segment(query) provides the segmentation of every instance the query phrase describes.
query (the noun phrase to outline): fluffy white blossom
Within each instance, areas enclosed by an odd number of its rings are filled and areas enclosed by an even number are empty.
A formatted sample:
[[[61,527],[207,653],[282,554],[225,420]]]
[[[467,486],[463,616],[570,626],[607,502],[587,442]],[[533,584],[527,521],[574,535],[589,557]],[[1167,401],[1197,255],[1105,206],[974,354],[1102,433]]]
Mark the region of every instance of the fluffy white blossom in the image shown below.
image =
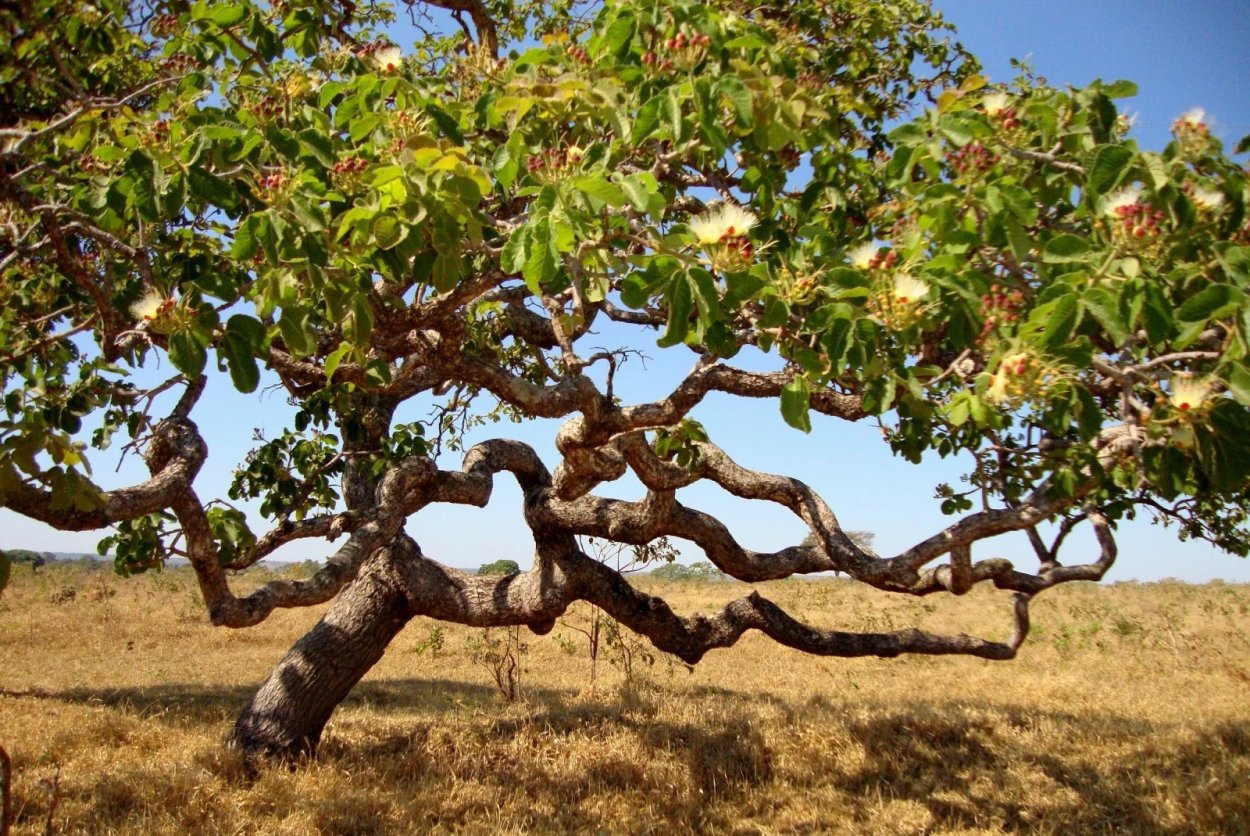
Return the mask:
[[[1119,209],[1139,203],[1141,199],[1142,191],[1140,186],[1134,184],[1120,189],[1108,196],[1105,201],[1103,210],[1105,215],[1115,215]]]
[[[982,100],[982,105],[987,115],[993,116],[1007,109],[1011,106],[1012,102],[1011,96],[1004,92],[996,92],[984,96]]]
[[[1213,212],[1221,208],[1225,201],[1225,195],[1221,192],[1217,190],[1200,187],[1194,187],[1190,195],[1193,202],[1199,209]]]
[[[1211,393],[1211,387],[1208,381],[1194,379],[1193,374],[1179,373],[1173,376],[1170,386],[1170,399],[1173,405],[1181,412],[1188,412],[1200,409]]]
[[[852,265],[861,270],[866,270],[870,268],[880,249],[877,244],[870,242],[866,242],[853,248],[847,252],[847,256],[852,264]]]
[[[150,322],[155,320],[165,311],[167,300],[165,295],[153,289],[148,291],[138,300],[129,307],[130,312],[135,319]]]
[[[396,71],[399,67],[402,60],[402,50],[397,46],[390,45],[379,49],[371,55],[371,60],[377,70],[387,73]]]
[[[893,298],[896,303],[906,305],[913,304],[921,300],[929,292],[929,284],[906,273],[899,273],[894,277]]]
[[[691,221],[689,226],[700,244],[713,244],[734,238],[744,238],[757,222],[756,216],[747,210],[733,203],[721,203]]]
[[[1204,109],[1200,107],[1194,107],[1180,116],[1177,122],[1187,124],[1193,126],[1205,126],[1206,113]]]

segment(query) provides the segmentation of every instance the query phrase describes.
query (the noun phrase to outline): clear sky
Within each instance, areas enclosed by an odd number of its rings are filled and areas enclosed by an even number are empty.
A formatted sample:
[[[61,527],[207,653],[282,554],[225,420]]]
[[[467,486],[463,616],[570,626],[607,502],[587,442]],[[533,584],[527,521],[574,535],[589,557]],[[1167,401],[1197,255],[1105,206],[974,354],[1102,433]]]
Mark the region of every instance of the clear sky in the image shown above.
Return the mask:
[[[1145,147],[1162,148],[1173,119],[1195,105],[1206,108],[1215,133],[1230,147],[1250,131],[1250,5],[1232,0],[938,0],[937,5],[959,29],[957,37],[979,56],[993,81],[1013,78],[1010,58],[1027,58],[1036,72],[1056,84],[1127,78],[1139,82],[1139,97],[1119,104],[1137,117],[1135,135]],[[811,436],[786,428],[773,401],[749,402],[714,396],[695,413],[718,443],[744,466],[798,477],[817,488],[848,528],[874,531],[879,553],[894,554],[951,522],[938,512],[932,489],[940,481],[957,481],[960,471],[951,461],[918,468],[890,456],[874,425],[850,426],[814,415]],[[414,518],[408,526],[430,556],[452,565],[472,567],[504,557],[528,565],[532,543],[521,518],[519,491],[501,477],[489,509],[435,507]],[[230,472],[251,445],[254,427],[270,438],[280,433],[291,413],[281,393],[238,395],[225,380],[215,380],[196,416],[210,444],[210,461],[196,484],[202,498],[224,495]],[[1250,582],[1250,563],[1200,544],[1178,542],[1173,533],[1142,521],[1122,527],[1120,561],[1109,576],[1113,579],[1177,577],[1195,582],[1216,578]],[[780,508],[733,499],[712,485],[683,492],[682,501],[721,516],[746,546],[770,550],[798,542],[804,533],[798,521]],[[56,551],[92,551],[103,533],[64,534],[0,510],[0,547]],[[627,364],[618,377],[618,392],[629,402],[665,395],[689,367],[686,357],[675,363],[651,347],[652,362]],[[524,426],[507,423],[483,428],[474,439],[503,435],[531,442],[553,466],[556,422],[540,421]],[[977,546],[974,557],[1007,556],[1027,568],[1035,564],[1022,536]],[[133,455],[113,474],[113,463],[97,458],[96,476],[106,487],[141,480],[145,471]],[[325,555],[327,546],[311,543],[278,553],[278,558],[295,560]],[[641,491],[635,483],[623,483],[600,492],[635,499]],[[1089,540],[1077,540],[1068,558],[1095,556]],[[428,406],[410,405],[400,420],[425,418]],[[459,458],[447,455],[441,466],[456,467]],[[686,559],[700,559],[697,549],[687,548]],[[612,334],[604,332],[602,344],[612,343]]]

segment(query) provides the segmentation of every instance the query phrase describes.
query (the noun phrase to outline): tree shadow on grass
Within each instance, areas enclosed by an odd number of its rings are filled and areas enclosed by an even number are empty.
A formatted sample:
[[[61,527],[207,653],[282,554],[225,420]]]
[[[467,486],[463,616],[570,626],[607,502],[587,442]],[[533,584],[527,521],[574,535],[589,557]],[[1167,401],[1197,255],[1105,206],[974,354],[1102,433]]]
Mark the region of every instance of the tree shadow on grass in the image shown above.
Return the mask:
[[[765,721],[748,705],[762,702],[758,696],[707,688],[699,697],[728,706],[685,723],[667,719],[654,702],[667,697],[650,693],[587,701],[563,690],[529,690],[523,710],[502,709],[491,686],[447,680],[396,679],[364,682],[343,705],[368,710],[328,734],[319,758],[331,767],[363,778],[323,804],[326,821],[367,808],[382,821],[418,814],[428,828],[460,827],[480,814],[443,800],[452,786],[474,785],[489,799],[533,799],[526,826],[538,831],[603,829],[602,798],[644,800],[651,817],[678,830],[733,830],[735,809],[795,803],[804,796],[834,799],[855,829],[878,829],[883,800],[903,801],[927,811],[931,830],[979,828],[1010,831],[1134,833],[1250,832],[1250,728],[1233,722],[1189,729],[1108,713],[1047,711],[985,701],[922,701],[906,703],[764,700],[785,709],[783,722]],[[43,693],[0,691],[0,697],[27,697],[114,708],[180,726],[229,722],[253,691],[249,686],[210,687],[183,684],[138,688],[79,688]],[[828,733],[799,748],[783,737],[798,727],[823,727]],[[368,718],[411,712],[398,735]],[[821,821],[816,810],[812,830],[846,829],[847,821]],[[558,761],[572,753],[581,759],[576,770]],[[661,783],[679,774],[677,789]],[[1099,752],[1128,753],[1116,760]]]
[[[1009,831],[1042,829],[1048,832],[1184,834],[1198,832],[1250,832],[1250,790],[1244,778],[1250,763],[1250,730],[1240,724],[1224,723],[1179,742],[1170,742],[1166,726],[1129,717],[1082,715],[1020,709],[987,703],[982,708],[1002,720],[969,719],[963,709],[969,704],[949,705],[933,703],[891,707],[846,726],[866,753],[861,767],[837,782],[842,790],[858,798],[887,797],[919,803],[928,809],[937,829],[978,827]],[[1132,746],[1133,756],[1114,762],[1103,758],[1096,762],[1061,748],[1039,748],[1010,734],[1012,728],[1024,729],[1041,722],[1085,737],[1077,747],[1095,748],[1099,736],[1111,747]]]
[[[215,724],[226,718],[233,719],[259,686],[259,682],[253,685],[227,686],[184,683],[129,687],[80,687],[56,690],[38,689],[13,690],[0,688],[0,697],[40,699],[66,703],[116,708],[146,718],[175,717],[183,724]],[[368,707],[379,709],[408,710],[438,714],[494,703],[497,693],[494,687],[450,680],[414,678],[370,681],[359,683],[341,704],[339,708]],[[553,690],[532,691],[535,698],[557,703],[562,695]]]

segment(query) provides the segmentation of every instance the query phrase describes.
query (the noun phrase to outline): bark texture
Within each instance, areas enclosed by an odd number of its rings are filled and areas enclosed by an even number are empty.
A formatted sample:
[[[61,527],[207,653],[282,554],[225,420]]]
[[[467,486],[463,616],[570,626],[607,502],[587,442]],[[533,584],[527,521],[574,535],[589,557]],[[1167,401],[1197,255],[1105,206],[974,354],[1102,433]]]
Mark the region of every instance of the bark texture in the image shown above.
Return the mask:
[[[290,760],[313,754],[331,714],[356,684],[382,656],[387,646],[411,618],[406,596],[383,551],[367,565],[316,626],[291,648],[240,714],[232,733],[232,743],[250,758],[260,755]]]

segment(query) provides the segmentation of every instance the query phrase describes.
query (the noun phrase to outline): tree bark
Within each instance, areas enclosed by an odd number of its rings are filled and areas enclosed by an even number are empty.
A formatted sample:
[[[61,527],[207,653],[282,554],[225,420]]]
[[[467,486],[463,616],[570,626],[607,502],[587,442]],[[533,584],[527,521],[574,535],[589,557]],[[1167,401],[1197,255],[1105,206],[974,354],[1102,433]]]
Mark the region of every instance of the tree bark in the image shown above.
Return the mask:
[[[413,616],[401,584],[389,559],[389,550],[384,550],[371,558],[318,624],[291,648],[241,713],[232,732],[231,743],[251,760],[261,756],[291,761],[315,753],[324,728],[335,709],[355,685],[382,656],[390,642]]]

